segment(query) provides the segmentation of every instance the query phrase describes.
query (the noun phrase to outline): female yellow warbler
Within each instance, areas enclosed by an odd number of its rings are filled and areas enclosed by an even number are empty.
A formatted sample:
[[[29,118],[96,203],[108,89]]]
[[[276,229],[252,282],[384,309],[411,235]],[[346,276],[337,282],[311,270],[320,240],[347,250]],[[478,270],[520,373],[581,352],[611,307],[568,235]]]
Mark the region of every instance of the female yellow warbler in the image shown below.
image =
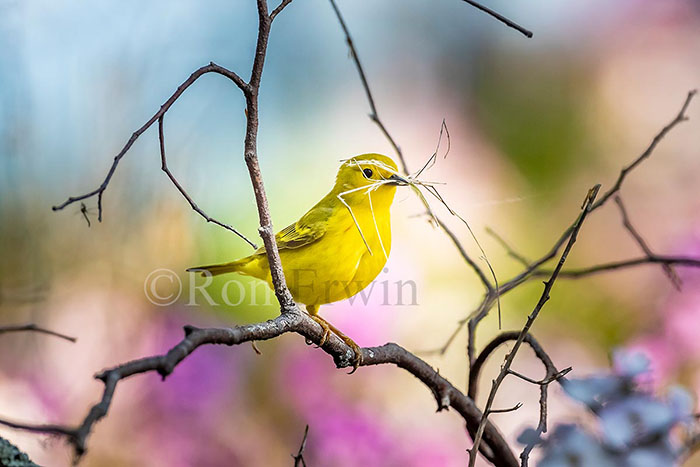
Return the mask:
[[[397,166],[389,157],[378,154],[363,154],[345,161],[339,169],[333,189],[295,223],[277,233],[276,239],[287,284],[295,300],[305,305],[307,312],[325,329],[321,345],[326,341],[331,331],[346,342],[355,352],[354,368],[359,365],[361,356],[360,348],[349,338],[318,315],[319,306],[351,297],[369,285],[384,267],[391,247],[390,208],[398,185],[407,185],[408,181],[398,175]],[[264,280],[272,287],[268,260],[263,246],[250,256],[229,263],[191,268],[187,271],[202,271],[202,275],[235,272]]]

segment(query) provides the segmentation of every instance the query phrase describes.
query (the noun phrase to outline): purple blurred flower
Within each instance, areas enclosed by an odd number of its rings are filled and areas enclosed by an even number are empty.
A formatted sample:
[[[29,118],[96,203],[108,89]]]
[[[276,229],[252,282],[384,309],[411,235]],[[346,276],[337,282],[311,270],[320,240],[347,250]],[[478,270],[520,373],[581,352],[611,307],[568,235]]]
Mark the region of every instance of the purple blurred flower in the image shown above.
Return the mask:
[[[605,450],[598,440],[580,428],[574,425],[563,424],[556,427],[554,431],[548,438],[545,445],[546,452],[539,463],[539,467],[566,467],[583,466],[612,467],[617,466],[616,460],[611,453]]]
[[[612,398],[619,394],[625,384],[624,380],[612,375],[604,375],[580,379],[573,379],[565,380],[562,384],[563,388],[570,397],[591,407],[595,407]]]
[[[587,405],[598,418],[600,429],[600,436],[593,435],[583,428],[575,425],[559,425],[550,436],[545,439],[534,429],[528,427],[518,438],[519,443],[539,445],[543,452],[543,458],[539,465],[547,467],[572,466],[600,466],[651,467],[676,465],[682,452],[681,448],[673,438],[674,428],[682,424],[688,425],[693,422],[694,400],[688,392],[679,387],[671,387],[664,398],[656,397],[637,382],[648,366],[648,360],[637,353],[626,350],[616,350],[613,358],[614,372],[565,381],[562,385],[569,396]]]
[[[305,456],[311,465],[338,466],[441,466],[450,465],[450,453],[456,452],[448,440],[440,439],[431,432],[430,427],[398,426],[349,396],[353,393],[361,393],[362,389],[354,379],[339,386],[333,384],[338,372],[324,353],[305,351],[287,354],[283,362],[279,385],[284,387],[286,398],[292,405],[298,417],[310,426]],[[464,456],[464,447],[460,446],[456,451]],[[320,384],[325,389],[319,390]]]
[[[625,399],[612,403],[604,408],[599,413],[603,434],[608,445],[617,449],[623,449],[630,445],[642,442],[649,439],[655,439],[667,432],[676,421],[672,407],[650,397],[642,395],[633,395]]]
[[[625,349],[618,349],[613,352],[613,369],[616,374],[623,376],[634,377],[649,371],[650,361],[648,357],[644,353],[637,351],[633,351]]]

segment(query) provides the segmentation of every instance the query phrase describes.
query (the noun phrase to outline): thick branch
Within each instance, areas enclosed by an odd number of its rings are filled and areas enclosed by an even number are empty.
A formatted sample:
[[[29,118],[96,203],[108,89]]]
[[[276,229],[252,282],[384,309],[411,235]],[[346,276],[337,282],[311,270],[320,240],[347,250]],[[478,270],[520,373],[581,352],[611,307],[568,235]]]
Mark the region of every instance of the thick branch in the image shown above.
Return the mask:
[[[66,436],[79,457],[85,452],[87,439],[97,422],[108,414],[118,383],[122,380],[141,373],[157,372],[164,378],[171,374],[179,363],[202,345],[216,344],[232,346],[252,341],[269,340],[290,332],[296,333],[318,345],[323,334],[321,327],[307,315],[295,308],[267,322],[241,326],[229,329],[225,328],[200,329],[186,325],[184,339],[164,354],[131,361],[103,371],[95,376],[106,384],[101,401],[91,408],[83,421],[76,428],[57,425],[34,425],[0,420],[0,424],[14,428],[36,432]],[[362,366],[392,364],[411,373],[431,390],[440,410],[452,407],[463,417],[468,427],[473,430],[482,421],[481,413],[472,400],[466,396],[424,361],[396,344],[390,343],[382,346],[362,349]],[[493,453],[496,465],[517,466],[517,461],[501,434],[494,425],[487,423],[484,429],[484,445]],[[352,349],[333,334],[321,348],[332,357],[339,368],[349,367],[353,356]]]
[[[259,165],[257,151],[257,137],[259,120],[258,97],[272,20],[268,13],[266,0],[258,0],[258,35],[254,61],[250,78],[249,91],[245,94],[247,122],[244,146],[244,154],[255,196],[260,225],[259,232],[265,247],[275,293],[283,312],[292,309],[295,305],[292,297],[287,287],[276,242],[267,198]]]

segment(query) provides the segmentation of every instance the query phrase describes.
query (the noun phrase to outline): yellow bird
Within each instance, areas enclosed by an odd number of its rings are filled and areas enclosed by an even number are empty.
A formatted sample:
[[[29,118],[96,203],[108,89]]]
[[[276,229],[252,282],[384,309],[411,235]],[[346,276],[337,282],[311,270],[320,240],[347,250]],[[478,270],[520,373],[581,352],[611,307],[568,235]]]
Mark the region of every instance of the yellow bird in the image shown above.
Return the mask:
[[[409,182],[398,174],[397,166],[391,158],[378,154],[363,154],[345,161],[339,169],[333,189],[296,222],[275,235],[287,284],[296,302],[304,304],[308,313],[324,330],[321,346],[333,332],[350,346],[356,355],[353,364],[355,369],[359,366],[361,357],[359,345],[318,315],[319,306],[352,297],[370,284],[383,269],[391,249],[390,209],[397,187]],[[187,271],[202,271],[203,275],[215,275],[234,272],[265,280],[272,289],[268,259],[262,246],[250,256],[228,263],[191,268]]]

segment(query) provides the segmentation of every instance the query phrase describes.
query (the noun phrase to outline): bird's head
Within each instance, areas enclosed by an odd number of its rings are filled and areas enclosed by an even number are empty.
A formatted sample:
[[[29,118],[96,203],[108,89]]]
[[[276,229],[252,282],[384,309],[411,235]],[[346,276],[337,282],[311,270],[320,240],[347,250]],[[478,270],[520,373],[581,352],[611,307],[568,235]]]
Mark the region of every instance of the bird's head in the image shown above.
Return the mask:
[[[352,203],[366,199],[369,192],[378,200],[387,200],[391,202],[395,193],[396,186],[408,185],[408,181],[400,175],[396,164],[392,159],[384,155],[371,153],[356,156],[343,162],[338,171],[334,192],[341,195],[345,201]]]

